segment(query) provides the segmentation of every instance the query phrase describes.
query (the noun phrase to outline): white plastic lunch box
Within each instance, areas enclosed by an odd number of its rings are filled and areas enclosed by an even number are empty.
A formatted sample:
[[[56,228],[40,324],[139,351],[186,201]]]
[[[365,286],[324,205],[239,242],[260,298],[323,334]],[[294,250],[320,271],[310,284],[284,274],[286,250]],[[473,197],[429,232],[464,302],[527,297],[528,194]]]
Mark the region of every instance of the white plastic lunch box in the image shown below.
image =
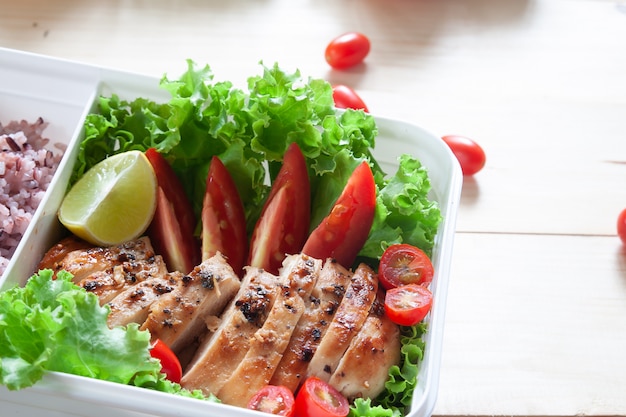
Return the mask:
[[[32,122],[41,116],[50,124],[44,133],[51,141],[66,144],[67,150],[47,193],[0,281],[0,290],[22,284],[31,276],[43,255],[58,239],[62,230],[56,214],[66,189],[81,137],[84,117],[93,109],[94,101],[99,95],[115,93],[126,99],[145,97],[157,100],[168,100],[168,93],[158,88],[159,80],[155,78],[0,48],[0,122],[25,119]],[[440,138],[413,124],[385,118],[376,118],[379,134],[374,155],[388,173],[395,171],[397,157],[404,152],[418,157],[428,170],[432,186],[432,198],[438,201],[444,219],[436,237],[432,260],[436,272],[431,286],[434,296],[433,308],[428,318],[428,331],[423,338],[426,344],[425,355],[420,366],[416,390],[408,417],[423,417],[432,415],[437,395],[446,299],[457,211],[462,183],[462,175],[457,160]],[[32,387],[18,391],[11,391],[0,385],[0,414],[4,417],[27,415],[53,417],[72,415],[96,417],[165,416],[256,416],[258,412],[221,404],[212,403],[119,384],[59,373],[50,373]]]

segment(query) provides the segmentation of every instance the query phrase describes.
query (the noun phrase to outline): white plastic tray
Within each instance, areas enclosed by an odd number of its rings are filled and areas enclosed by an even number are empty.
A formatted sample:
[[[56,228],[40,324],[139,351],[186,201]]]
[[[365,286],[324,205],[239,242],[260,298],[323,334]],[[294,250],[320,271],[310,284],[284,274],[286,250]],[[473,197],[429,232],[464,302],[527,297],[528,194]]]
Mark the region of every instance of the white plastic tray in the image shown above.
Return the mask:
[[[56,217],[76,156],[77,144],[82,134],[82,122],[98,95],[116,93],[123,98],[145,97],[167,100],[168,94],[158,88],[158,79],[144,76],[0,48],[0,121],[4,123],[14,119],[34,120],[40,116],[50,123],[45,133],[51,140],[67,144],[68,150],[44,199],[0,282],[0,290],[22,284],[31,276],[44,252],[53,245],[60,235],[61,227]],[[436,273],[431,286],[434,296],[433,310],[428,317],[429,329],[424,337],[426,345],[425,356],[420,365],[417,385],[409,417],[431,416],[437,395],[446,300],[457,210],[461,190],[462,176],[458,163],[446,145],[435,135],[413,124],[382,118],[376,118],[379,131],[375,156],[387,172],[395,171],[397,155],[408,152],[419,158],[429,171],[432,187],[432,197],[438,201],[444,219],[435,241],[432,259]],[[138,388],[60,373],[50,373],[34,386],[20,391],[10,391],[0,385],[0,408],[2,417],[27,415],[53,417],[70,415],[95,417],[126,416],[259,416],[257,412],[220,404],[214,404]]]

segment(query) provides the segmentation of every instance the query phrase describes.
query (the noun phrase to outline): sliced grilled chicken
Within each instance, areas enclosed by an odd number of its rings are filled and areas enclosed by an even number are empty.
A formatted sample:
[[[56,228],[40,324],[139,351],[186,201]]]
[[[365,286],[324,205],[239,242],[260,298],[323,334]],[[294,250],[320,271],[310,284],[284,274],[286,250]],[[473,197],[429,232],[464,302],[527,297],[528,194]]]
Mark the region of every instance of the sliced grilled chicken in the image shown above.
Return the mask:
[[[239,290],[234,299],[223,314],[219,327],[202,342],[190,364],[185,371],[181,381],[182,386],[189,389],[200,389],[207,395],[217,393],[237,367],[249,349],[251,338],[263,324],[274,303],[278,290],[279,278],[258,268],[247,268]]]
[[[238,277],[222,255],[219,253],[199,264],[187,275],[182,278],[182,284],[178,286],[171,292],[160,296],[149,308],[149,314],[141,328],[150,331],[153,340],[160,339],[165,343],[177,354],[201,335],[207,330],[206,319],[220,315],[228,302],[232,299],[239,289],[240,282]]]
[[[47,251],[44,255],[38,266],[37,270],[50,269],[56,272],[62,269],[60,266],[60,262],[71,252],[77,250],[83,250],[94,246],[74,235],[69,236],[64,238]]]
[[[294,393],[306,376],[307,367],[320,342],[333,318],[336,311],[339,306],[349,284],[352,273],[336,262],[328,260],[320,271],[320,275],[307,301],[305,311],[293,333],[290,341],[270,381],[271,385],[282,385],[287,387]]]
[[[378,279],[374,271],[368,266],[361,263],[352,276],[350,284],[342,301],[337,310],[335,315],[310,362],[307,368],[307,376],[315,376],[327,382],[335,370],[353,338],[360,330],[368,315],[376,296],[378,288]]]
[[[288,256],[284,262],[280,274],[280,288],[275,302],[262,327],[256,331],[250,341],[250,348],[238,366],[219,391],[217,395],[222,402],[233,405],[243,407],[247,405],[250,398],[264,386],[268,384],[292,336],[294,330],[305,310],[305,299],[308,299],[319,275],[321,267],[321,261],[302,254]]]
[[[385,383],[388,377],[388,371],[391,366],[399,364],[400,360],[400,334],[399,327],[388,318],[384,311],[384,292],[379,289],[377,297],[363,326],[353,339],[328,382],[337,389],[345,396],[350,399],[358,397],[375,398],[383,391]]]
[[[63,269],[69,272],[74,276],[73,281],[77,284],[97,272],[106,271],[112,271],[113,267],[124,264],[131,265],[135,262],[150,261],[156,256],[150,241],[148,237],[143,237],[136,240],[130,241],[117,246],[107,247],[92,247],[82,248],[68,252],[61,260],[54,262],[54,270],[58,271]],[[44,259],[52,257],[52,254],[44,256]]]
[[[173,292],[178,286],[182,285],[184,274],[176,272],[166,274],[160,277],[154,277],[138,283],[125,289],[111,300],[107,303],[111,310],[107,320],[108,326],[112,328],[118,326],[124,326],[133,323],[142,324],[147,318],[150,311],[150,307],[160,296]]]

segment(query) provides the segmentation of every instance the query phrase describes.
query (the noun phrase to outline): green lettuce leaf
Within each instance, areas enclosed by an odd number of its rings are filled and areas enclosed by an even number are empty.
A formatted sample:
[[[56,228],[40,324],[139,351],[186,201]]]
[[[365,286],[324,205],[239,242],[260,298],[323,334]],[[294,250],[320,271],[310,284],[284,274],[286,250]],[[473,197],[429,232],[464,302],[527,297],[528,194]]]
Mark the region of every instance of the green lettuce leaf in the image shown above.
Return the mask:
[[[140,331],[137,324],[110,329],[107,325],[108,308],[100,306],[97,296],[72,283],[72,275],[60,270],[56,279],[52,279],[52,270],[42,270],[28,280],[24,287],[16,287],[0,293],[0,383],[13,390],[29,387],[42,378],[46,372],[56,371],[124,384],[130,384],[191,397],[204,398],[199,392],[186,391],[177,384],[168,381],[160,371],[160,362],[149,355],[150,334],[145,331]]]

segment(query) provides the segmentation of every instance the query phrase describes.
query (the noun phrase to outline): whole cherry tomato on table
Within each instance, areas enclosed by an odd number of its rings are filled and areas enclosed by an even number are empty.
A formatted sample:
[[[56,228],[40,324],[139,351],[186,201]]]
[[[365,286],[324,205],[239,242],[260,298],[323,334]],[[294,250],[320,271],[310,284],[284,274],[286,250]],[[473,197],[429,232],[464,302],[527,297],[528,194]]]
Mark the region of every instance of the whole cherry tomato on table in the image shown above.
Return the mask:
[[[486,162],[486,156],[484,151],[478,143],[468,137],[457,135],[447,135],[442,137],[458,160],[460,164],[463,174],[469,176],[473,175],[480,171],[484,166]]]
[[[304,382],[302,386],[297,393],[295,401],[296,416],[301,417],[344,417],[348,415],[349,411],[349,404],[346,398],[338,391],[328,383],[316,377],[309,377]]]
[[[623,210],[622,210],[618,217],[617,227],[617,231],[618,235],[624,244],[626,244],[626,209],[625,209]]]
[[[368,113],[369,111],[366,105],[359,95],[351,88],[345,85],[336,85],[332,87],[333,91],[333,98],[335,105],[335,107],[343,109],[351,108],[357,110],[363,110]]]
[[[345,69],[356,65],[362,62],[368,54],[370,50],[370,41],[366,36],[358,32],[349,32],[341,35],[331,41],[327,46],[325,53],[325,58],[329,65],[336,69]]]
[[[182,376],[182,368],[178,358],[172,350],[163,342],[159,339],[155,340],[150,347],[150,356],[157,359],[161,362],[161,372],[165,374],[168,380],[179,384]]]
[[[295,416],[295,399],[293,393],[287,387],[283,386],[267,385],[257,392],[250,400],[247,406],[247,408],[254,410],[276,415],[291,417]]]
[[[404,326],[412,326],[422,321],[431,309],[432,303],[432,293],[426,286],[415,284],[409,284],[386,290],[384,306],[387,315],[394,323]]]
[[[412,245],[406,244],[395,244],[388,247],[382,255],[379,266],[379,279],[382,286],[387,290],[404,285],[411,284],[419,284],[423,285],[428,284],[432,281],[434,273],[434,269],[430,259],[426,253],[420,249]]]

